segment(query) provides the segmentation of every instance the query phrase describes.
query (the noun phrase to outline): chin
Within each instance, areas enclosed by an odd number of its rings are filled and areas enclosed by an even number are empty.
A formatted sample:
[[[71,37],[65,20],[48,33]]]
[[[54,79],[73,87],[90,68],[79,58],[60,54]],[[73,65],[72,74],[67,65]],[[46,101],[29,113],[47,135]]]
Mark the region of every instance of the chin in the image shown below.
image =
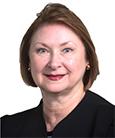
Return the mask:
[[[66,90],[66,88],[61,86],[54,86],[50,87],[52,86],[48,87],[50,86],[43,88],[45,92],[46,91],[50,93],[60,93]]]

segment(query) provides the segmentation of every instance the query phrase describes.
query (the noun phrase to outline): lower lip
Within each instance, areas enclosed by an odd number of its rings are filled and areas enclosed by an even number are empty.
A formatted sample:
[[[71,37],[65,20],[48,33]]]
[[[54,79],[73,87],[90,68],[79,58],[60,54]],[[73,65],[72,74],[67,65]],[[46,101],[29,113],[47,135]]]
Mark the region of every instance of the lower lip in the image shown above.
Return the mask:
[[[56,76],[52,75],[48,75],[47,77],[49,80],[56,81],[60,80],[66,75],[54,75]]]

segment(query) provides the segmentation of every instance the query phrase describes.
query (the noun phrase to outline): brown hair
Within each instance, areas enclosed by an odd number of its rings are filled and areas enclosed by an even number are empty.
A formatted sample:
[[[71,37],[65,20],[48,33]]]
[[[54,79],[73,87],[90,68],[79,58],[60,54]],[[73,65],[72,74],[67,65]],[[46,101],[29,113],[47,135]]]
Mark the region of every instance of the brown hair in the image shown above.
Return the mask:
[[[60,23],[65,25],[67,26],[74,31],[79,38],[80,38],[84,45],[86,53],[86,58],[89,62],[90,68],[88,71],[87,68],[83,78],[84,88],[86,90],[90,88],[96,78],[99,73],[98,61],[94,46],[90,36],[87,29],[80,19],[71,11],[65,6],[61,4],[57,3],[49,3],[51,4],[47,4],[43,10],[38,14],[37,13],[37,17],[35,20],[31,25],[24,36],[21,43],[20,52],[20,64],[21,74],[23,79],[26,84],[35,87],[37,87],[33,79],[30,71],[28,71],[29,63],[29,51],[31,42],[31,38],[38,28],[44,24]]]

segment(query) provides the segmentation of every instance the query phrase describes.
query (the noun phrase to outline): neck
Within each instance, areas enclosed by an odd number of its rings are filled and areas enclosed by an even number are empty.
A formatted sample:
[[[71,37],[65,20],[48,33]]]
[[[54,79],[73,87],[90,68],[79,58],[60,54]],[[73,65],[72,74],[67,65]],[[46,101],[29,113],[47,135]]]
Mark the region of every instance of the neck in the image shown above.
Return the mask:
[[[52,131],[56,125],[68,115],[80,102],[84,96],[85,94],[84,89],[83,91],[83,87],[81,87],[78,91],[74,90],[70,92],[71,91],[64,93],[66,94],[62,94],[61,92],[57,94],[58,93],[52,94],[53,93],[42,92],[43,96],[43,108],[44,116],[46,124],[47,131]]]

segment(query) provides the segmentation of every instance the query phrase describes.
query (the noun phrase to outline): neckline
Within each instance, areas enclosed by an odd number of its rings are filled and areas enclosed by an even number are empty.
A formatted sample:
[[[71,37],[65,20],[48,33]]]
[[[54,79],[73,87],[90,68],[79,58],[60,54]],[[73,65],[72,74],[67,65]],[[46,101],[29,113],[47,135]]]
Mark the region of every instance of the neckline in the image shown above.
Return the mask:
[[[58,123],[52,131],[46,131],[47,135],[48,136],[52,136],[54,131],[62,124],[64,123],[62,122],[64,122],[70,118],[72,118],[70,117],[74,115],[73,114],[77,111],[78,112],[81,107],[82,109],[82,105],[84,105],[84,102],[87,101],[87,97],[88,97],[90,91],[88,89],[85,93],[84,97],[82,99],[79,103],[67,116],[62,120]],[[42,102],[42,108],[43,106],[43,100]],[[44,122],[45,123],[45,119]],[[42,112],[43,112],[43,111],[42,110]],[[43,118],[44,118],[44,117],[43,116]],[[45,125],[45,126],[46,126],[47,125]],[[46,130],[47,130],[47,129],[46,128]]]
[[[47,131],[47,136],[52,136],[53,132],[54,131]]]

